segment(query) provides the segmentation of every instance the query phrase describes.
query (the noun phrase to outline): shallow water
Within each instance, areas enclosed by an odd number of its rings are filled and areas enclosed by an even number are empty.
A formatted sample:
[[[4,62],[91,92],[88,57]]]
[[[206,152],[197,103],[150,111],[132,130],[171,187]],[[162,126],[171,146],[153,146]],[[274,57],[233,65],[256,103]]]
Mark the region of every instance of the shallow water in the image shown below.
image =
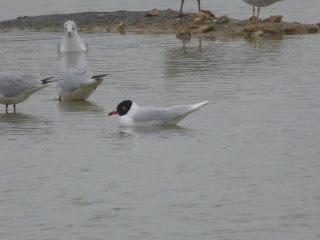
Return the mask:
[[[61,36],[56,33],[15,31],[0,33],[0,69],[8,71],[34,72],[44,76],[58,76],[63,69],[77,65],[85,67],[95,74],[111,73],[86,102],[72,103],[53,101],[54,84],[41,90],[17,106],[17,114],[4,114],[5,106],[0,105],[0,200],[2,208],[0,216],[0,239],[240,239],[320,239],[320,207],[319,171],[320,107],[319,35],[286,36],[281,39],[251,41],[240,38],[210,41],[195,37],[185,45],[173,35],[107,34],[80,34],[89,41],[90,49],[88,54],[74,56],[57,54],[56,45]],[[175,127],[139,129],[119,128],[116,117],[106,116],[121,101],[128,98],[143,106],[165,106],[194,103],[208,99],[209,105],[192,114]]]

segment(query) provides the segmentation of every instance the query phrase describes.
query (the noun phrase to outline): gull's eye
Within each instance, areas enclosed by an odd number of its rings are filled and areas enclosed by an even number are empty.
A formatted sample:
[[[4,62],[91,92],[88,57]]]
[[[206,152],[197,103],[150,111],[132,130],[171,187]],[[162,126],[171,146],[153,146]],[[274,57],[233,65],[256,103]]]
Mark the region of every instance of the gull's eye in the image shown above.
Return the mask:
[[[126,110],[126,107],[124,106],[122,106],[122,110]]]
[[[65,29],[66,30],[67,30],[66,26]]]

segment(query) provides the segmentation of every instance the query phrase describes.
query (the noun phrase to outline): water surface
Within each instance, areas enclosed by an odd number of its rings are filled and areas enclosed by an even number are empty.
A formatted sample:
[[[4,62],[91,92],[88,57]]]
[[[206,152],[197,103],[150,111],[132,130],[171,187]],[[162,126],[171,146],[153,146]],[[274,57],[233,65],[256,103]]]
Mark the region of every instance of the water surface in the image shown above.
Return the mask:
[[[38,92],[17,107],[18,114],[4,114],[5,106],[0,105],[0,200],[1,204],[0,227],[1,239],[226,239],[320,239],[320,213],[319,164],[320,75],[318,63],[320,52],[318,35],[287,36],[282,39],[249,41],[241,38],[210,41],[195,37],[185,45],[173,35],[105,34],[81,34],[90,44],[89,55],[71,56],[59,56],[56,51],[56,45],[61,36],[57,33],[14,31],[0,33],[0,69],[8,71],[34,72],[44,76],[58,76],[64,69],[74,65],[84,66],[95,74],[111,73],[86,102],[72,103],[53,101],[54,84]],[[114,110],[117,104],[124,99],[131,99],[142,106],[169,106],[175,104],[188,104],[209,100],[209,105],[190,115],[176,127],[143,129],[119,128],[116,117],[107,117],[108,112]],[[284,8],[285,1],[277,6]]]

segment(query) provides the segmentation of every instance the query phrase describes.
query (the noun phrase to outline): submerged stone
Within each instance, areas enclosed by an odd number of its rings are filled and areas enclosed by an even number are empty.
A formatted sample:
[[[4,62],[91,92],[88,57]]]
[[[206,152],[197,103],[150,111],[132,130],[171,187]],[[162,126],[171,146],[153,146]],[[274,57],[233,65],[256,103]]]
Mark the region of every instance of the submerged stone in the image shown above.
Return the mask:
[[[215,26],[211,25],[204,25],[206,26],[202,26],[192,32],[196,34],[206,33],[214,30],[215,28]]]
[[[275,16],[271,15],[270,17],[265,20],[265,21],[274,22],[281,22],[283,17],[282,15],[273,15]]]
[[[220,24],[224,24],[229,22],[229,17],[225,15],[217,19],[217,23]]]
[[[159,16],[159,10],[155,9],[151,10],[146,14],[146,17],[152,17]]]

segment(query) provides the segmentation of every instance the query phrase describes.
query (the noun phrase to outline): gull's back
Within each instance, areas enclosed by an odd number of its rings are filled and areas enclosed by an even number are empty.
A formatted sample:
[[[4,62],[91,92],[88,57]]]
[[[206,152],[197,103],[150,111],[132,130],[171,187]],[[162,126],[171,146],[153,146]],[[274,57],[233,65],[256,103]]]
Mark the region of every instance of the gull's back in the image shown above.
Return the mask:
[[[0,73],[0,94],[5,97],[12,97],[17,95],[23,92],[36,87],[40,84],[40,81],[36,75],[32,74],[16,74],[8,72],[4,72]]]
[[[281,1],[283,0],[242,0],[245,2],[251,5],[253,5],[259,7],[263,7],[271,5],[275,3],[276,2]]]
[[[208,103],[206,102],[208,101],[197,104],[191,105],[182,105],[174,106],[166,108],[151,108],[139,107],[138,111],[132,115],[132,119],[135,124],[138,125],[167,125],[176,124],[184,118],[194,111],[198,110],[198,109]]]
[[[91,74],[85,70],[79,69],[75,70],[69,70],[65,72],[62,74],[57,86],[58,86],[59,89],[63,91],[72,91],[76,89],[80,88],[80,86],[87,83],[91,81],[92,74]]]

